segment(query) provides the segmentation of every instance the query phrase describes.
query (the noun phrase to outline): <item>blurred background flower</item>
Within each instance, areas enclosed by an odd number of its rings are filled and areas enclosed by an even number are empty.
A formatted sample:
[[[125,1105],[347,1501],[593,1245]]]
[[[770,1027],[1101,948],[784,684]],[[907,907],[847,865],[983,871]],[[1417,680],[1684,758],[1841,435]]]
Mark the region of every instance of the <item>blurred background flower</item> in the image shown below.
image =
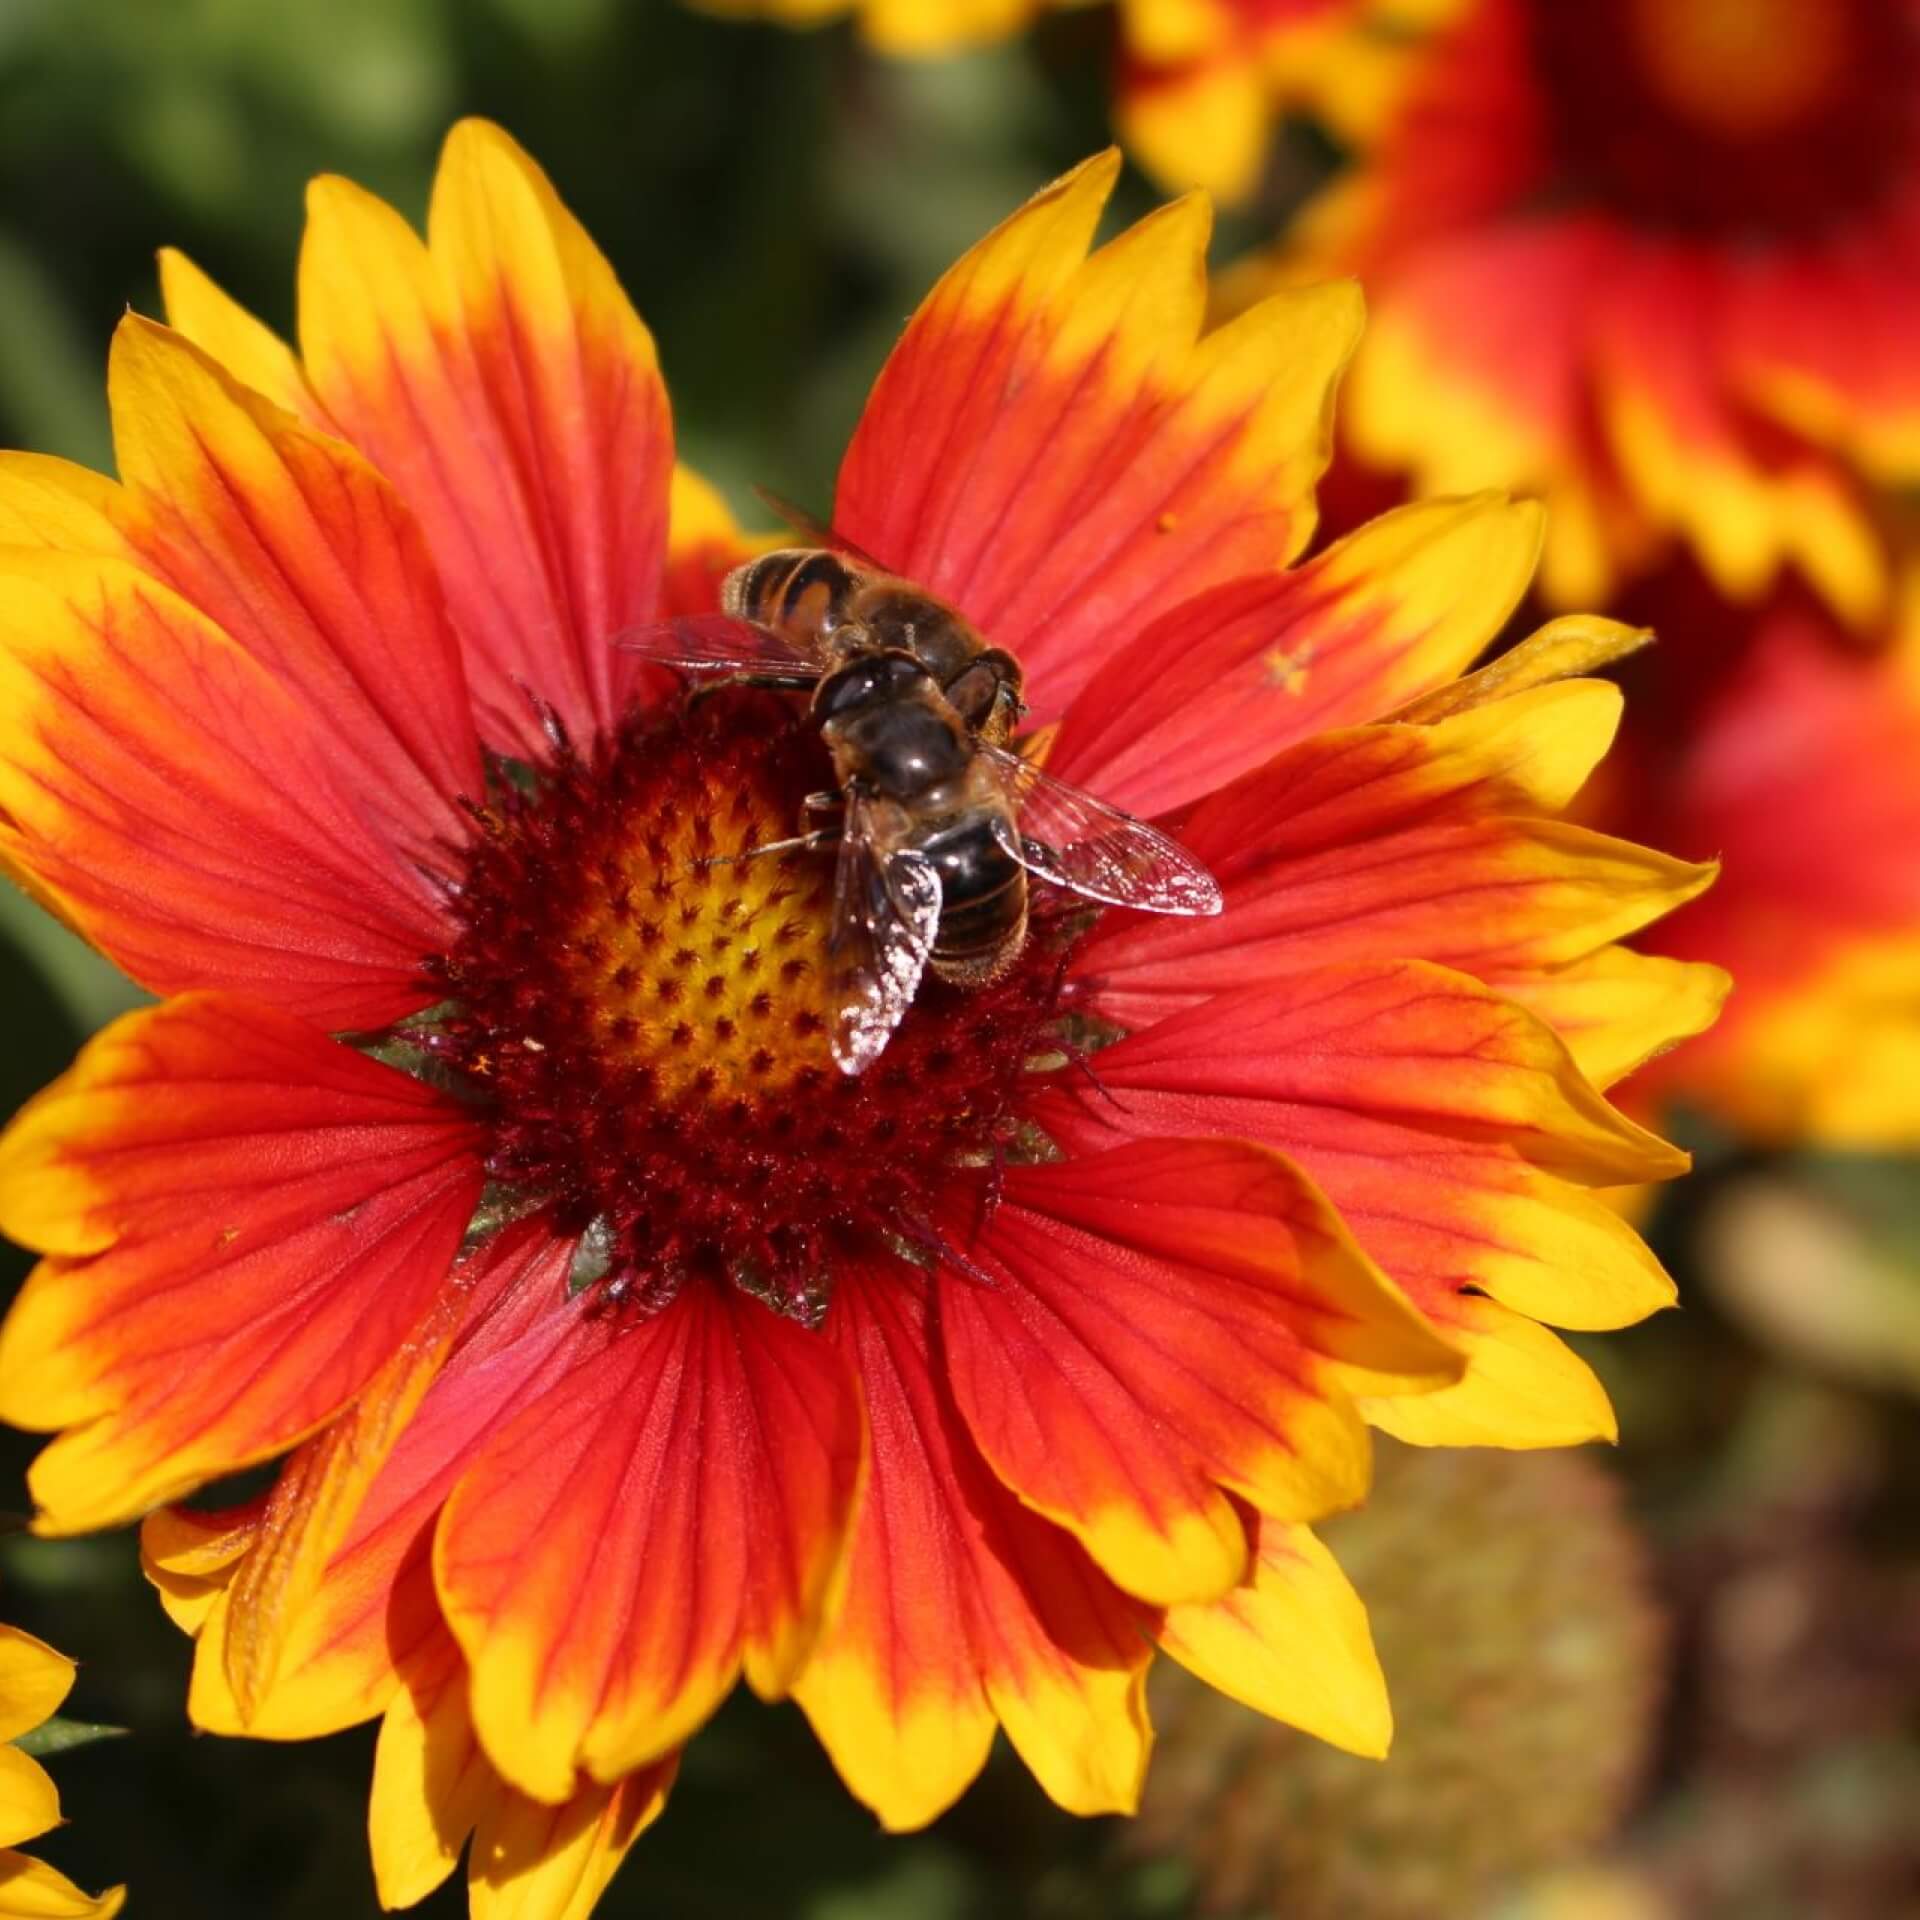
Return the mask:
[[[1703,1170],[1648,1222],[1686,1307],[1590,1352],[1620,1410],[1623,1446],[1603,1461],[1454,1463],[1453,1472],[1576,1474],[1564,1528],[1519,1492],[1471,1496],[1541,1546],[1490,1553],[1472,1625],[1395,1662],[1408,1774],[1420,1763],[1416,1701],[1536,1699],[1539,1742],[1472,1756],[1574,1754],[1579,1806],[1538,1777],[1516,1789],[1510,1851],[1494,1858],[1393,1815],[1399,1763],[1309,1785],[1256,1722],[1202,1731],[1170,1706],[1162,1773],[1189,1793],[1182,1833],[1123,1859],[1114,1834],[1059,1817],[1002,1754],[971,1797],[925,1835],[886,1841],[844,1796],[793,1710],[729,1709],[689,1756],[674,1802],[601,1910],[732,1920],[1168,1920],[1203,1909],[1255,1912],[1334,1862],[1352,1916],[1388,1915],[1423,1871],[1474,1873],[1447,1920],[1875,1920],[1920,1908],[1920,1182],[1920,996],[1913,621],[1906,616],[1920,281],[1911,250],[1919,77],[1912,8],[1895,0],[1398,0],[942,6],[895,0],[892,53],[877,8],[815,7],[813,31],[650,0],[0,1],[0,440],[108,464],[100,369],[121,308],[158,312],[151,246],[172,239],[276,327],[289,324],[288,213],[313,172],[340,170],[418,216],[443,127],[459,112],[491,113],[539,152],[658,335],[686,456],[741,501],[751,480],[820,503],[872,375],[923,287],[999,214],[1119,130],[1137,158],[1116,195],[1115,226],[1190,179],[1229,195],[1212,258],[1256,283],[1357,265],[1379,323],[1358,367],[1331,530],[1404,493],[1489,480],[1544,491],[1556,509],[1554,597],[1610,592],[1609,612],[1658,625],[1662,644],[1632,665],[1628,757],[1602,812],[1686,856],[1728,855],[1722,887],[1671,926],[1668,951],[1727,962],[1746,980],[1717,1039],[1658,1062],[1657,1096],[1688,1131]],[[83,1657],[72,1711],[133,1731],[60,1760],[65,1825],[34,1845],[84,1887],[131,1881],[142,1913],[322,1920],[376,1911],[360,1831],[371,1742],[363,1731],[295,1750],[189,1739],[182,1713],[188,1646],[150,1605],[130,1537],[0,1544],[13,1615]],[[12,896],[0,900],[0,962],[10,1014],[0,1106],[15,1106],[130,996],[103,966]],[[1378,1619],[1416,1599],[1420,1531],[1463,1511],[1464,1486],[1415,1496],[1396,1462],[1362,1527],[1389,1543],[1359,1582]],[[1551,1592],[1569,1567],[1632,1594],[1575,1645],[1491,1634],[1521,1564]],[[1328,1835],[1235,1829],[1311,1790]]]

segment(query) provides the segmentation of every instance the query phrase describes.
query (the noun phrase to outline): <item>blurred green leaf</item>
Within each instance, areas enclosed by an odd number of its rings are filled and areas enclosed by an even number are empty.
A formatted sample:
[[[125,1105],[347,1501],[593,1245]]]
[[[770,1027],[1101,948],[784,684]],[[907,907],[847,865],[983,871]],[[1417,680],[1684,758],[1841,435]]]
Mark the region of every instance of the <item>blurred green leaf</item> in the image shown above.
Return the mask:
[[[70,1719],[56,1715],[10,1743],[34,1758],[42,1758],[101,1741],[125,1737],[130,1730],[126,1728]]]

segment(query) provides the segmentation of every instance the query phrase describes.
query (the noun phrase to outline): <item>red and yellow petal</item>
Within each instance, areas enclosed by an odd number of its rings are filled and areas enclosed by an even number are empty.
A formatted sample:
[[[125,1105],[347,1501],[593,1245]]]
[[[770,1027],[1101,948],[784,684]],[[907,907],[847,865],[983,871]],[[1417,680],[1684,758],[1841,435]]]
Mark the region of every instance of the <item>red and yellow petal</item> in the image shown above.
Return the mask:
[[[1389,275],[1368,281],[1373,310],[1364,350],[1356,362],[1340,416],[1344,442],[1369,467],[1408,474],[1419,495],[1450,495],[1494,486],[1540,494],[1548,508],[1539,588],[1553,605],[1573,606],[1603,603],[1626,568],[1653,550],[1655,536],[1613,466],[1594,405],[1584,351],[1593,291],[1611,271],[1611,236],[1592,222],[1570,220],[1487,228],[1399,255]],[[1463,312],[1477,316],[1471,327],[1456,323]]]
[[[197,606],[326,724],[338,754],[390,837],[418,859],[461,829],[455,796],[481,793],[481,764],[458,642],[444,611],[442,589],[418,527],[389,484],[350,447],[295,420],[226,373],[182,335],[129,315],[116,331],[108,368],[117,461],[126,489],[117,518],[139,562]]]
[[[260,320],[231,297],[195,263],[173,247],[161,248],[157,261],[163,305],[168,324],[236,380],[311,427],[337,435],[338,428],[315,397],[292,348]]]
[[[1844,649],[1830,626],[1775,612],[1670,771],[1662,795],[1663,816],[1683,841],[1726,848],[1728,881],[1655,936],[1665,954],[1729,967],[1740,987],[1721,1026],[1703,1042],[1651,1067],[1647,1090],[1700,1105],[1753,1137],[1781,1145],[1807,1139],[1867,1150],[1901,1149],[1920,1139],[1920,1105],[1911,1068],[1920,1048],[1920,868],[1902,853],[1920,837],[1920,625],[1909,606],[1892,650],[1871,658]]]
[[[1381,953],[1408,954],[1483,977],[1561,967],[1641,928],[1706,888],[1716,872],[1555,821],[1500,816],[1413,827],[1403,832],[1289,857],[1282,851],[1235,855],[1224,812],[1208,820],[1204,802],[1184,838],[1224,883],[1228,908],[1219,925],[1105,929],[1089,952],[1087,969],[1103,979],[1103,1004],[1132,1028],[1216,994],[1257,987],[1298,966],[1364,964]]]
[[[282,411],[215,363],[183,335],[131,315],[117,328],[108,366],[121,485],[69,464],[26,454],[0,455],[0,525],[11,543],[131,563],[193,604],[299,699],[384,836],[415,860],[428,860],[462,829],[455,796],[481,792],[481,765],[457,641],[443,613],[441,590],[417,527],[385,481],[351,448]]]
[[[1313,528],[1313,487],[1328,459],[1333,386],[1359,334],[1360,299],[1347,284],[1285,291],[1203,338],[1207,209],[1193,198],[1164,208],[1089,256],[1088,247],[1118,166],[1116,154],[1092,160],[1041,193],[952,267],[924,302],[880,375],[841,469],[835,508],[840,530],[883,562],[954,602],[999,643],[1022,656],[1046,710],[1066,705],[1114,643],[1216,582],[1280,567],[1301,552]]]
[[[1749,406],[1822,447],[1837,453],[1881,485],[1909,484],[1920,471],[1920,364],[1911,348],[1916,324],[1914,211],[1909,192],[1889,226],[1890,247],[1840,244],[1821,250],[1784,252],[1743,261],[1741,298],[1725,314],[1722,338],[1733,385]]]
[[[1821,450],[1784,443],[1786,436],[1743,418],[1724,383],[1726,315],[1743,298],[1737,275],[1716,256],[1642,241],[1623,253],[1603,288],[1595,288],[1590,347],[1592,390],[1613,459],[1638,509],[1655,529],[1681,535],[1722,592],[1735,601],[1754,601],[1791,565],[1813,581],[1842,618],[1864,626],[1885,612],[1890,584],[1886,555],[1861,487]]]
[[[1387,1688],[1369,1632],[1365,1607],[1328,1549],[1307,1528],[1257,1516],[1250,1567],[1242,1584],[1216,1601],[1168,1608],[1156,1638],[1161,1649],[1210,1685],[1251,1708],[1367,1758],[1385,1758],[1393,1728]]]
[[[848,1272],[839,1281],[827,1329],[863,1382],[872,1434],[871,1476],[854,1535],[843,1601],[793,1690],[850,1789],[894,1832],[924,1826],[957,1799],[984,1764],[997,1722],[1057,1803],[1082,1814],[1131,1811],[1137,1801],[1151,1740],[1144,1699],[1149,1617],[1107,1580],[1072,1537],[1025,1508],[994,1478],[968,1438],[941,1376],[922,1279],[904,1269]]]
[[[663,588],[663,609],[668,615],[710,612],[719,606],[721,584],[729,571],[777,542],[778,538],[746,536],[718,488],[683,463],[675,466],[672,479],[668,551]]]
[[[789,1686],[828,1609],[863,1473],[865,1434],[858,1387],[829,1343],[735,1290],[701,1286],[649,1320],[619,1327],[617,1336],[489,1438],[462,1476],[438,1524],[434,1569],[443,1607],[473,1671],[472,1711],[484,1745],[503,1775],[533,1797],[555,1804],[572,1794],[577,1771],[607,1782],[674,1749],[706,1719],[743,1671],[759,1693],[775,1697]]]
[[[1205,922],[1114,916],[1096,928],[1085,960],[1113,1017],[1134,1029],[1215,993],[1239,990],[1312,965],[1372,962],[1384,954],[1424,958],[1490,978],[1563,967],[1642,927],[1706,888],[1715,872],[1539,815],[1565,805],[1605,749],[1620,715],[1618,694],[1592,682],[1538,685],[1430,723],[1351,729],[1302,742],[1193,806],[1181,821],[1181,838],[1221,881],[1228,910]]]
[[[537,166],[496,126],[469,119],[450,134],[435,185],[426,243],[387,205],[342,179],[321,179],[312,187],[300,276],[300,338],[308,380],[330,414],[401,492],[422,524],[464,642],[477,710],[490,740],[539,746],[539,723],[521,688],[532,686],[582,740],[614,724],[635,666],[607,644],[616,633],[657,616],[666,549],[673,432],[652,341],[606,262]]]
[[[203,1730],[276,1739],[305,1739],[379,1715],[423,1653],[445,1636],[429,1565],[433,1524],[446,1497],[491,1430],[606,1342],[585,1301],[565,1294],[571,1250],[537,1218],[504,1230],[461,1264],[408,1343],[341,1419],[290,1460],[281,1481],[301,1497],[271,1530],[280,1493],[229,1517],[171,1510],[150,1517],[142,1533],[147,1570],[177,1622],[197,1637],[189,1715]],[[450,1345],[444,1322],[457,1320]]]
[[[366,804],[328,721],[229,635],[158,580],[119,561],[13,548],[0,555],[0,702],[8,738],[0,762],[0,851],[53,899],[65,917],[144,984],[163,992],[213,986],[243,991],[337,1028],[383,1026],[431,999],[419,960],[445,944],[447,926],[437,892]]]
[[[275,1688],[290,1641],[295,1641],[295,1670],[311,1689],[312,1629],[296,1641],[296,1628],[317,1614],[336,1626],[342,1613],[339,1579],[317,1608],[338,1550],[361,1517],[374,1483],[442,1367],[462,1327],[511,1278],[522,1247],[515,1243],[505,1263],[490,1253],[458,1264],[418,1325],[340,1417],[289,1457],[255,1517],[245,1553],[224,1582],[224,1594],[199,1628],[196,1665],[218,1660],[234,1723],[252,1731]],[[205,1723],[207,1686],[202,1684],[195,1717]],[[276,1703],[280,1720],[288,1717],[284,1687]],[[353,1699],[335,1676],[332,1693]],[[527,1235],[508,1234],[509,1242],[523,1243]]]
[[[1288,1161],[1241,1140],[1156,1138],[1062,1164],[1012,1170],[991,1220],[970,1236],[963,1202],[947,1229],[986,1278],[942,1285],[939,1317],[949,1380],[972,1435],[997,1474],[1029,1505],[1075,1534],[1115,1583],[1153,1604],[1218,1598],[1240,1580],[1248,1563],[1245,1528],[1228,1491],[1282,1519],[1309,1519],[1351,1504],[1364,1493],[1369,1463],[1365,1435],[1339,1383],[1337,1362],[1393,1375],[1449,1377],[1454,1357],[1361,1254],[1322,1197]]]
[[[1580,1328],[1620,1327],[1672,1303],[1673,1286],[1646,1246],[1590,1186],[1672,1176],[1686,1159],[1617,1113],[1581,1077],[1562,1043],[1532,1015],[1469,979],[1415,962],[1277,978],[1261,989],[1209,1001],[1102,1050],[1097,1069],[1111,1101],[1055,1092],[1035,1115],[1053,1139],[1081,1152],[1115,1138],[1204,1131],[1239,1134],[1294,1156],[1328,1196],[1365,1250],[1447,1337],[1518,1326],[1513,1350],[1481,1360],[1487,1341],[1474,1342],[1470,1364],[1495,1365],[1517,1378],[1538,1363],[1556,1374],[1564,1350],[1517,1318],[1522,1314]],[[1459,1386],[1430,1397],[1469,1398]]]
[[[45,1254],[0,1333],[0,1410],[17,1425],[67,1431],[38,1457],[30,1476],[43,1530],[66,1532],[123,1521],[206,1480],[284,1449],[327,1420],[380,1369],[441,1285],[479,1193],[479,1149],[472,1120],[444,1096],[258,1004],[207,994],[126,1016],[91,1044],[74,1070],[26,1106],[0,1144],[0,1227]]]
[[[1539,509],[1488,494],[1468,501],[1419,504],[1381,517],[1297,570],[1254,576],[1213,589],[1164,615],[1102,665],[1069,708],[1049,768],[1140,814],[1178,808],[1256,768],[1285,746],[1330,729],[1381,719],[1401,704],[1455,677],[1503,628],[1534,570],[1540,535]]]
[[[377,1747],[369,1826],[376,1881],[384,1908],[412,1906],[445,1880],[470,1842],[469,1899],[474,1920],[585,1920],[631,1845],[662,1811],[678,1760],[672,1755],[609,1786],[588,1782],[559,1806],[531,1801],[504,1783],[481,1751],[466,1707],[466,1672],[450,1635],[443,1630],[410,1661],[407,1682],[387,1711]]]

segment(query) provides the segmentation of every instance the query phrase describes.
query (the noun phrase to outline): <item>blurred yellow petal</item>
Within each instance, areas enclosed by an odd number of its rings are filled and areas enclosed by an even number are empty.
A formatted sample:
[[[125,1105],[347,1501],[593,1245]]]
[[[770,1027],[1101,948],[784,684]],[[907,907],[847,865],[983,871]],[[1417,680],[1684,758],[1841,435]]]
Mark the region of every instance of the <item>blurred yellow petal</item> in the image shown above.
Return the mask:
[[[64,1700],[73,1683],[76,1667],[73,1661],[19,1628],[0,1624],[0,1741],[12,1740],[50,1717]]]
[[[40,1861],[18,1853],[0,1852],[0,1920],[113,1920],[125,1903],[126,1889],[118,1886],[96,1897],[85,1894],[57,1870]]]

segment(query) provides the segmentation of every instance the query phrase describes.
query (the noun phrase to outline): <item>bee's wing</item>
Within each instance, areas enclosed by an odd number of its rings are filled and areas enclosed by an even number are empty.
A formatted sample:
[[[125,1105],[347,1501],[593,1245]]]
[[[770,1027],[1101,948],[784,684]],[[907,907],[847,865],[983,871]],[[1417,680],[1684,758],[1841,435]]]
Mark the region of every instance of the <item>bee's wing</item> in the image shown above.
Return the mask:
[[[820,519],[766,487],[755,484],[752,490],[763,503],[793,529],[818,545],[857,561],[883,574],[891,574],[893,570],[840,533],[829,523]]]
[[[1162,913],[1195,916],[1219,914],[1224,903],[1220,888],[1209,871],[1163,832],[1005,749],[978,742],[978,749],[992,767],[1019,816],[1019,832],[995,831],[1008,853],[1040,878],[1096,901]]]
[[[849,794],[839,850],[828,957],[833,1051],[838,1066],[849,1075],[858,1075],[881,1054],[912,1001],[934,941],[943,898],[937,869],[923,854],[910,850],[882,851],[875,843],[869,801]]]
[[[659,623],[629,629],[615,636],[611,644],[617,649],[686,673],[771,673],[799,675],[819,673],[819,666],[768,628],[724,613],[679,616]]]

